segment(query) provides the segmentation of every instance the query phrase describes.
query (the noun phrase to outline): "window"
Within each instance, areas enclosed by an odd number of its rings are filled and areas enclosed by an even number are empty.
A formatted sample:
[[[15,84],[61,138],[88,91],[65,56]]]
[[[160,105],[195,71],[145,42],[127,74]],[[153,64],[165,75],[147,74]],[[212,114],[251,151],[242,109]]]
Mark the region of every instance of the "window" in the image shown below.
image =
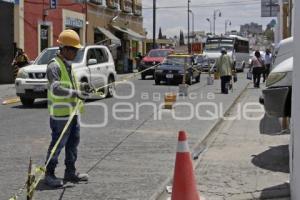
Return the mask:
[[[97,61],[97,57],[95,53],[94,49],[89,49],[87,55],[87,62],[88,64],[88,60],[92,59],[96,59]]]
[[[240,40],[236,40],[235,45],[235,49],[237,53],[249,53],[249,43],[248,41]]]
[[[40,49],[41,51],[44,50],[44,49],[49,47],[49,26],[45,25],[41,25],[40,30]]]
[[[106,51],[106,50],[99,48],[95,49],[95,50],[97,58],[97,63],[103,63],[108,62],[108,55]]]

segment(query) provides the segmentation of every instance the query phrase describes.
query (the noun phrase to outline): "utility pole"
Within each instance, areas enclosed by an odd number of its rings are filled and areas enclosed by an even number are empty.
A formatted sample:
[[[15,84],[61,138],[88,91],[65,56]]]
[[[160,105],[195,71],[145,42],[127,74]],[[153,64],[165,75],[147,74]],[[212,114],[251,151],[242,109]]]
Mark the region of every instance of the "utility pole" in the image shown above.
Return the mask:
[[[155,39],[156,35],[156,0],[153,0],[153,41],[152,48],[155,49],[156,47],[156,43]]]
[[[215,34],[215,25],[216,17],[218,16],[216,16],[218,12],[220,18],[221,16],[221,12],[218,8],[216,11],[215,9],[213,13],[214,27],[214,36]]]
[[[191,53],[190,38],[190,22],[189,24],[190,20],[189,16],[190,4],[190,0],[188,0],[188,8],[187,12],[188,18],[188,35],[187,33],[188,41],[188,53],[190,54]]]
[[[87,40],[88,36],[87,37],[88,29],[88,6],[87,8],[88,4],[87,1],[89,0],[85,0],[85,12],[86,18],[85,33],[85,44],[87,44]]]
[[[292,31],[294,30],[292,30],[293,18],[293,0],[289,0],[289,29],[290,37],[292,35]]]
[[[289,37],[288,21],[288,15],[289,17],[288,11],[289,13],[289,8],[288,4],[284,3],[283,6],[282,10],[283,8],[283,37],[284,39]]]
[[[195,36],[194,27],[194,14],[192,10],[189,10],[189,11],[192,15],[192,34],[193,38],[192,39],[192,43],[194,43]]]

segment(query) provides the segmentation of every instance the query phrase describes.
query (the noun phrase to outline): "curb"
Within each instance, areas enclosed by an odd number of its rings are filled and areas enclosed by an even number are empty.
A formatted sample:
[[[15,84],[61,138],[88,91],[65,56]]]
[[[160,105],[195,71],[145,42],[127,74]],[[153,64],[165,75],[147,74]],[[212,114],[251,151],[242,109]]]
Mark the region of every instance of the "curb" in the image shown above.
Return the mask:
[[[190,149],[191,153],[195,153],[195,150],[200,149],[204,150],[207,146],[207,142],[210,138],[210,137],[215,131],[223,121],[222,117],[221,119],[220,117],[212,126],[212,127],[202,138],[198,140],[194,146]],[[163,196],[166,195],[166,186],[170,183],[173,178],[173,172],[171,172],[171,173],[167,179],[162,183],[160,187],[149,199],[150,200],[167,199]],[[240,93],[235,99],[229,106],[228,109],[224,112],[224,116],[228,114],[231,109],[233,108],[236,103],[246,91],[250,83],[247,83]],[[199,157],[194,163],[194,168],[198,168],[197,167],[201,159]],[[202,150],[200,153],[201,154]]]

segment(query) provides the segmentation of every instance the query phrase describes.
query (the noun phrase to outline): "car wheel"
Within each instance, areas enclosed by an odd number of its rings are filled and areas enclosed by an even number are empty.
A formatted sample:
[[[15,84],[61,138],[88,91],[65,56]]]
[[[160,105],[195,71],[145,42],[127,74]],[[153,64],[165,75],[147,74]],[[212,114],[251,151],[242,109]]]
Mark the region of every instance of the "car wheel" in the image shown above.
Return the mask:
[[[155,78],[155,85],[160,85],[160,80]]]
[[[109,77],[108,81],[108,85],[106,89],[107,91],[106,90],[107,94],[106,92],[106,98],[108,98],[113,97],[115,90],[115,86],[114,79],[111,77]]]
[[[32,106],[34,102],[35,99],[31,98],[24,97],[20,97],[21,102],[23,106],[28,107]]]
[[[147,77],[143,74],[141,74],[141,79],[144,80],[145,80],[145,77]]]

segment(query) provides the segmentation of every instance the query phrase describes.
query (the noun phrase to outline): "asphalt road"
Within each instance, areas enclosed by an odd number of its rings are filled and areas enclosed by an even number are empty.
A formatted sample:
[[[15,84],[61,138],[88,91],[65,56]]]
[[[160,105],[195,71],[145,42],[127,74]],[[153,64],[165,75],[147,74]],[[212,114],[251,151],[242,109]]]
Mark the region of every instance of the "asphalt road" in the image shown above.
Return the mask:
[[[239,81],[234,86],[233,92],[228,95],[220,94],[220,83],[216,80],[214,85],[206,86],[206,79],[207,75],[203,73],[200,83],[192,85],[189,89],[190,97],[178,97],[177,103],[182,103],[177,105],[173,111],[161,109],[160,105],[164,99],[164,92],[178,92],[178,87],[166,85],[154,86],[154,80],[134,80],[132,85],[124,84],[116,86],[118,98],[104,99],[87,103],[86,111],[82,118],[83,123],[86,127],[81,126],[81,139],[77,167],[80,172],[88,172],[91,180],[86,184],[79,184],[70,188],[53,190],[40,183],[35,195],[35,199],[51,200],[68,199],[104,200],[123,199],[137,200],[154,198],[164,186],[165,182],[173,173],[177,142],[177,134],[179,130],[185,130],[189,136],[189,143],[191,149],[204,138],[207,133],[211,130],[220,118],[220,114],[216,115],[209,114],[213,112],[224,113],[245,88],[249,81],[245,79],[245,74],[239,74]],[[43,165],[50,139],[49,117],[46,107],[46,101],[41,100],[36,103],[33,108],[23,108],[20,103],[11,105],[0,105],[0,161],[0,199],[7,199],[19,189],[25,181],[30,155],[36,165]],[[57,169],[57,175],[62,178],[64,169],[62,152],[60,159],[60,163]],[[103,127],[98,126],[106,120],[107,124]],[[123,99],[130,94],[134,95],[128,99]],[[161,115],[161,119],[156,119]]]

